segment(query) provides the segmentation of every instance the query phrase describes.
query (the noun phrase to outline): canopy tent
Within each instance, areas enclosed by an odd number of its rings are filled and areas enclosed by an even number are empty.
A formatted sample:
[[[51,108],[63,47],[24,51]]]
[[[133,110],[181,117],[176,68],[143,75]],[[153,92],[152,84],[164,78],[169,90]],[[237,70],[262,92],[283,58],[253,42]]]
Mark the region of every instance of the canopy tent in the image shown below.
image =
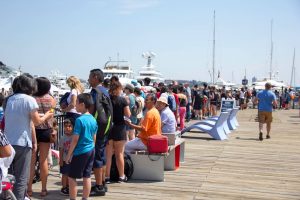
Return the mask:
[[[257,89],[260,88],[264,89],[264,87],[267,82],[271,84],[272,86],[273,87],[281,89],[283,86],[284,88],[288,87],[285,83],[276,81],[274,80],[267,80],[265,81],[258,81],[253,83],[252,86]]]
[[[220,77],[216,80],[215,85],[222,86],[232,86],[236,84],[232,83],[231,83],[224,80]]]

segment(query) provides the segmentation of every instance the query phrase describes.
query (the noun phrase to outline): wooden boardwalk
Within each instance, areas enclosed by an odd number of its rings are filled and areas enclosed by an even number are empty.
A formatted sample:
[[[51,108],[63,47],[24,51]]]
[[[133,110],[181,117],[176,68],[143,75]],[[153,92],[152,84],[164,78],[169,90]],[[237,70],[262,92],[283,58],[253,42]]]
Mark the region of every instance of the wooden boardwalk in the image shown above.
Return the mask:
[[[89,198],[92,199],[123,199],[130,200],[135,199],[152,200],[181,199],[201,200],[212,199],[228,200],[239,199],[256,199],[275,200],[279,199],[286,200],[300,200],[300,120],[298,110],[284,110],[274,112],[274,120],[270,140],[258,141],[258,123],[254,121],[257,111],[250,109],[238,112],[238,120],[240,124],[237,131],[233,132],[227,141],[217,141],[213,140],[206,134],[195,132],[185,133],[186,144],[185,161],[178,170],[165,172],[165,182],[154,182],[132,181],[122,184],[115,183],[109,185],[109,191],[105,197]],[[52,171],[49,180],[48,186],[49,194],[45,199],[69,199],[59,194],[60,186],[58,172]],[[41,185],[38,183],[34,185],[35,194],[33,199],[38,199],[38,195]]]

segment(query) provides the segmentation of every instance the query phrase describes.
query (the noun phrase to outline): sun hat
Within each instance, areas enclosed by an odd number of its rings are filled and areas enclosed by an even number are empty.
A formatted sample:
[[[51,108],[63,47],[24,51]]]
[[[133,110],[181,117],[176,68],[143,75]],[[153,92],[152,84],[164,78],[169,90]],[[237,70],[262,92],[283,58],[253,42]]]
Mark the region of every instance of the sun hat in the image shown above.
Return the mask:
[[[165,103],[163,104],[169,105],[168,102],[167,98],[163,96],[162,96],[156,101],[160,102]]]

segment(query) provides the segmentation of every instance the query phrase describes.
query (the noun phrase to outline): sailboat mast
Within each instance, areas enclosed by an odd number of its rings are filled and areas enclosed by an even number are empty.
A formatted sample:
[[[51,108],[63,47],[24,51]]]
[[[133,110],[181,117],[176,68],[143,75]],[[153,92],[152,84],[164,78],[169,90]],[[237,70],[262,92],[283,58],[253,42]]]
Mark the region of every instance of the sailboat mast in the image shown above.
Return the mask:
[[[292,70],[291,77],[290,86],[294,86],[295,88],[295,47],[294,49],[293,59]]]
[[[215,81],[215,9],[214,11],[214,15],[213,20],[214,24],[213,31],[213,45],[212,60],[212,80],[214,85]]]
[[[272,66],[273,50],[273,37],[272,39],[273,33],[272,35],[273,27],[273,18],[271,21],[271,45],[270,60],[270,81],[272,79],[272,75],[273,71]]]

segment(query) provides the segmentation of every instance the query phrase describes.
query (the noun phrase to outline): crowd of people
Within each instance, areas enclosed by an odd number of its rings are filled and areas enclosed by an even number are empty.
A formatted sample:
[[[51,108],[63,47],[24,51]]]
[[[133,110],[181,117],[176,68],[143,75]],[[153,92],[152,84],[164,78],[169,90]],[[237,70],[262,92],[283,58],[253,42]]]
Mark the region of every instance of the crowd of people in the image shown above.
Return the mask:
[[[122,85],[116,76],[104,80],[103,72],[99,69],[91,69],[88,79],[91,89],[90,93],[86,93],[78,77],[71,76],[66,80],[70,88],[67,99],[67,105],[61,106],[60,110],[65,113],[64,126],[64,134],[59,141],[59,150],[60,154],[59,161],[62,187],[61,194],[70,196],[70,199],[76,199],[77,193],[77,179],[83,178],[83,190],[82,199],[86,199],[90,196],[104,196],[108,190],[107,184],[112,182],[110,178],[112,159],[114,154],[119,177],[118,182],[122,183],[127,181],[124,169],[124,154],[137,150],[147,150],[147,140],[149,136],[164,133],[171,133],[184,129],[186,122],[192,119],[201,120],[210,116],[216,116],[222,99],[235,99],[240,109],[245,109],[251,100],[253,108],[258,105],[257,96],[262,101],[255,89],[226,90],[225,87],[218,89],[214,86],[209,86],[205,83],[201,86],[195,85],[191,88],[189,83],[179,84],[175,81],[171,84],[166,85],[162,83],[150,85],[151,79],[145,78],[143,82],[134,81],[130,84]],[[38,158],[39,162],[41,185],[40,197],[47,197],[48,157],[51,144],[57,133],[54,111],[59,106],[50,93],[51,82],[45,77],[34,78],[29,74],[24,74],[15,78],[12,85],[12,95],[0,94],[0,106],[3,107],[4,116],[2,120],[1,142],[1,148],[0,157],[10,156],[12,149],[15,153],[9,172],[15,176],[16,182],[13,191],[18,200],[29,199],[33,192],[32,187],[36,161]],[[102,114],[97,103],[100,97],[106,101],[106,106],[111,107],[111,116],[108,120],[113,126],[109,126],[99,121],[98,117]],[[280,101],[280,107],[288,108],[290,93],[287,97],[285,90]],[[95,184],[91,183],[92,171],[95,178]],[[260,139],[262,134],[262,125],[260,125]]]

